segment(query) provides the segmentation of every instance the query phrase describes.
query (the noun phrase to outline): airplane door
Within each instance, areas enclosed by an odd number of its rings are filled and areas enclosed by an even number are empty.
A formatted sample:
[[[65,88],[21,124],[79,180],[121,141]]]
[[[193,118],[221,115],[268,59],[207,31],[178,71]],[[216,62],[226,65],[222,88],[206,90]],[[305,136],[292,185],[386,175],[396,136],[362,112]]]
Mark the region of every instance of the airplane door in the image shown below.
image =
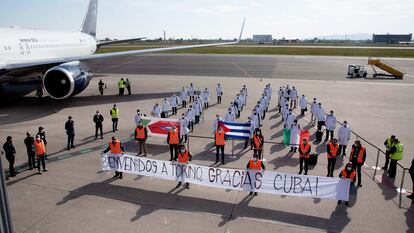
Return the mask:
[[[23,54],[25,53],[23,45],[20,43],[19,42],[20,54],[24,55]]]
[[[25,43],[26,49],[27,54],[30,54],[30,47],[28,43]]]

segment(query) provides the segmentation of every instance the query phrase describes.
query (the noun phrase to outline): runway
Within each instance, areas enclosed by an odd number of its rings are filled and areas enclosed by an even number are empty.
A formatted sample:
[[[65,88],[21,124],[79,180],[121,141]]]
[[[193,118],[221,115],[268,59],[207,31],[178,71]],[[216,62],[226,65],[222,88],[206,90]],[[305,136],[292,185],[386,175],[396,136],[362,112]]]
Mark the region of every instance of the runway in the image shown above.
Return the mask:
[[[359,57],[336,57],[314,56],[278,56],[256,55],[196,55],[174,54],[154,54],[142,56],[113,58],[113,59],[93,61],[90,66],[95,74],[105,73],[114,74],[139,74],[162,75],[178,75],[232,77],[265,78],[280,79],[315,80],[344,81],[350,81],[352,80],[346,79],[347,68],[349,64],[367,65],[367,58]],[[414,83],[413,75],[414,73],[414,59],[408,59],[384,58],[384,60],[404,71],[407,75],[404,80],[390,80],[385,78],[371,79],[356,79],[351,81],[365,82],[408,83]],[[371,78],[373,72],[370,66],[365,66]]]

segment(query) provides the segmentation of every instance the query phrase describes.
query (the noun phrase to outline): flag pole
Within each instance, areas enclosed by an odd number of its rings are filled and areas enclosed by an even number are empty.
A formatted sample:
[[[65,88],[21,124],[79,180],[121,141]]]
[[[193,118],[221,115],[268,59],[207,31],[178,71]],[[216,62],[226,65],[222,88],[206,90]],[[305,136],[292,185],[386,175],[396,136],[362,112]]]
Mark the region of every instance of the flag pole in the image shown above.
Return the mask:
[[[234,139],[232,139],[232,157],[234,157]]]

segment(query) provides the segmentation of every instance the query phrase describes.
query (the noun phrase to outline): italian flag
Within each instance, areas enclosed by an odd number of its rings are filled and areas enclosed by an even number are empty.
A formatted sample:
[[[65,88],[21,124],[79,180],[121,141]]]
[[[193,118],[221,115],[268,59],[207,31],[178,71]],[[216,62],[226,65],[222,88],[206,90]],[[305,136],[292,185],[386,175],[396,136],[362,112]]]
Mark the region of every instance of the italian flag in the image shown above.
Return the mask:
[[[144,126],[146,126],[148,131],[148,136],[161,137],[162,137],[166,138],[169,130],[171,130],[174,125],[179,131],[180,129],[180,121],[177,119],[156,118],[144,117],[140,119]]]

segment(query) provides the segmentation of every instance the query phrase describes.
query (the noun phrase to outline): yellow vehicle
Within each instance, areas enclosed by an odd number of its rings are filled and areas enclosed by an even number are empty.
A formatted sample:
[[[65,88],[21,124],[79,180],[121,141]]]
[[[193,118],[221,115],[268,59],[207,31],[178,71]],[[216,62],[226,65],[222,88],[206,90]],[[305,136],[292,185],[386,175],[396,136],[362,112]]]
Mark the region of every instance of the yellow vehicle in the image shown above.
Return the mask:
[[[391,65],[386,63],[379,59],[369,58],[368,61],[368,65],[371,65],[373,69],[374,72],[373,77],[382,76],[394,77],[397,79],[402,79],[404,75],[404,73],[400,70],[395,67],[391,66]],[[388,73],[378,73],[375,67],[387,72]]]

